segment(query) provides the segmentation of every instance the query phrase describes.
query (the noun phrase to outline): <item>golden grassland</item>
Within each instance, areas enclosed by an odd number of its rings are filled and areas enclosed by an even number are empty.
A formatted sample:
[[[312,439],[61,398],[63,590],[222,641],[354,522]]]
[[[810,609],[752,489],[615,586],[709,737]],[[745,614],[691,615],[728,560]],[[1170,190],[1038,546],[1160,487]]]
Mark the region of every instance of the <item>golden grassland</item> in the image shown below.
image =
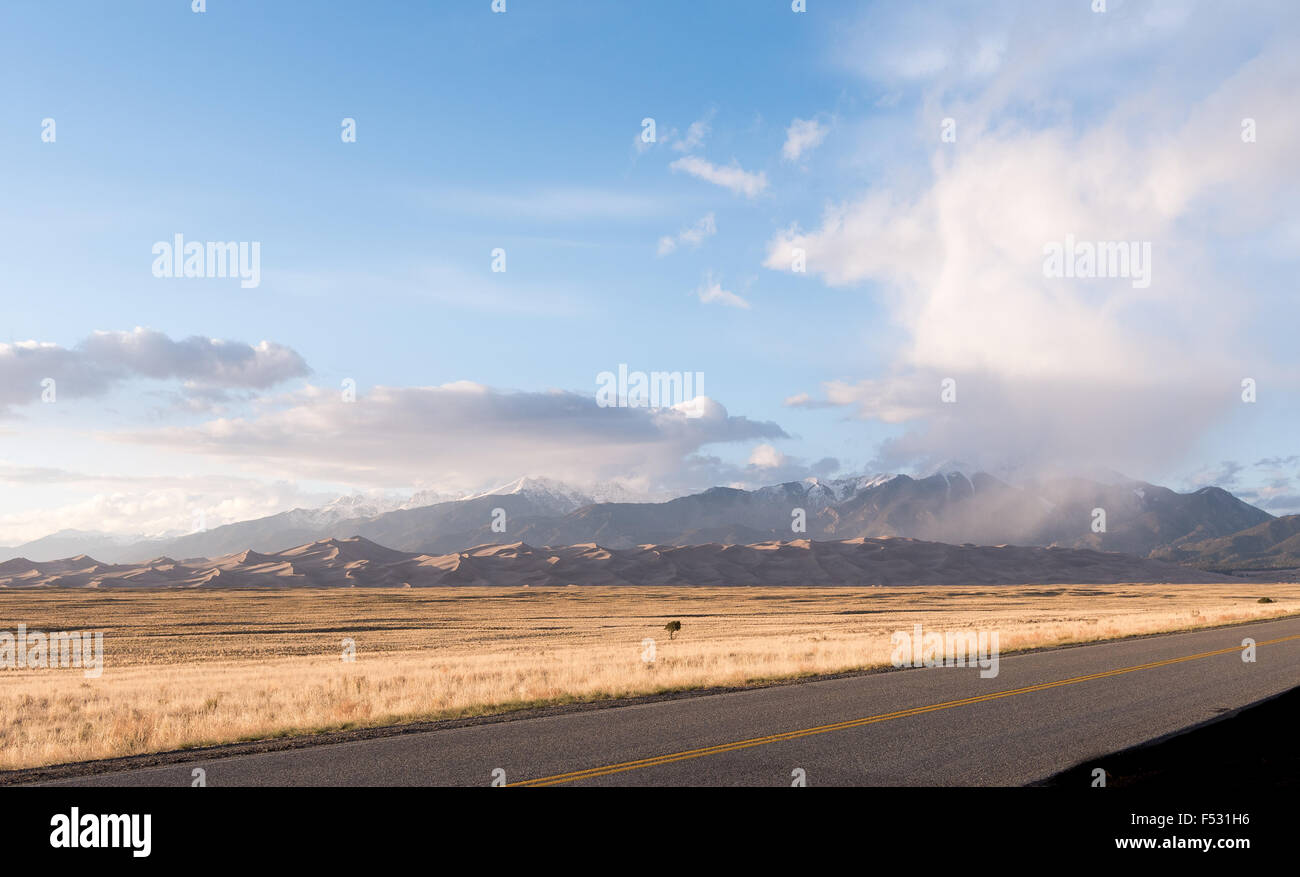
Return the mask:
[[[446,588],[414,590],[216,591],[0,591],[0,631],[104,631],[105,666],[100,678],[86,678],[80,669],[0,669],[0,770],[270,737],[499,712],[525,707],[873,668],[890,664],[890,635],[919,623],[929,630],[997,630],[1002,652],[1300,614],[1300,583],[1226,585],[1122,585],[1108,586],[796,588]],[[355,641],[355,661],[342,661],[344,638]],[[671,641],[663,626],[675,618],[683,628]],[[648,663],[646,638],[654,639],[655,659]]]

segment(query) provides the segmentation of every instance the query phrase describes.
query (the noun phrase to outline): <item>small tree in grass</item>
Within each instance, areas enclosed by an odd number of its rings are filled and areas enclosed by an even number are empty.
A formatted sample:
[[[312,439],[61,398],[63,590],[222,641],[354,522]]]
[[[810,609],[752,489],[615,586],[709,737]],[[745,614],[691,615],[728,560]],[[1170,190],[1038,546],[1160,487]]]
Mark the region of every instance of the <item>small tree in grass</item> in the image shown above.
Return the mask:
[[[674,620],[666,624],[664,629],[670,633],[670,641],[674,638],[676,632],[680,631],[682,626],[680,621]]]

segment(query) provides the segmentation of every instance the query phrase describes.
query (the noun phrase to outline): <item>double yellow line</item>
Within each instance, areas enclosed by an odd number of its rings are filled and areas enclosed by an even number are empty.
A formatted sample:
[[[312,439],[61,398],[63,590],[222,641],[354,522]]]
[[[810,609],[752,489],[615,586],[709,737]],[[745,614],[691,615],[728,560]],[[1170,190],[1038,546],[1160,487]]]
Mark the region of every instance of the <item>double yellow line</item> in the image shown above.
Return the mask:
[[[668,764],[758,746],[859,727],[886,721],[990,701],[1145,670],[1242,651],[1243,645],[1081,676],[904,710],[696,749],[507,784],[516,787],[550,786]],[[1255,643],[1256,647],[1300,639],[1298,634]]]

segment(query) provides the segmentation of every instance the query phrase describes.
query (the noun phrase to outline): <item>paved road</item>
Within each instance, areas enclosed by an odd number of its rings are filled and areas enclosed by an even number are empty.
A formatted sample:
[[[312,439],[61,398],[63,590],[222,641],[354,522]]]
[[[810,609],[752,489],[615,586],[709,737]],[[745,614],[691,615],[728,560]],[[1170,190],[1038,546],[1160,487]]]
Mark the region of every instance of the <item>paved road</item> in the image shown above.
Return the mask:
[[[190,785],[193,767],[205,768],[208,785],[370,786],[375,785],[489,785],[498,767],[510,784],[647,785],[791,785],[796,770],[803,770],[808,785],[1017,785],[1043,778],[1085,760],[1104,767],[1106,754],[1180,730],[1300,685],[1300,618],[1252,625],[1003,657],[997,678],[981,680],[977,668],[918,669],[491,724],[121,772],[66,781],[59,785]],[[1240,651],[1244,636],[1258,642],[1256,663],[1243,662]]]

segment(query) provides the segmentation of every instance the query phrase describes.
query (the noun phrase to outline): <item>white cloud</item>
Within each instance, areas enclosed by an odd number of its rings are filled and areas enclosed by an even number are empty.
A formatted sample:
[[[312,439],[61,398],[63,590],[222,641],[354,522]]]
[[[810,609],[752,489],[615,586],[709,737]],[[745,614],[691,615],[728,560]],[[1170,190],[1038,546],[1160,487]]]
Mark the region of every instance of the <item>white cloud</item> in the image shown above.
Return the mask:
[[[1294,156],[1300,153],[1300,120],[1289,105],[1300,86],[1300,62],[1287,45],[1268,48],[1193,99],[1178,96],[1175,82],[1130,89],[1097,118],[1079,117],[1060,104],[1041,108],[1031,127],[1019,113],[1002,113],[1007,91],[976,95],[965,107],[957,144],[940,144],[933,124],[924,125],[931,160],[929,178],[916,185],[914,174],[899,174],[854,198],[828,206],[813,231],[793,226],[770,240],[765,265],[789,271],[794,248],[805,250],[807,269],[834,287],[864,287],[883,306],[899,352],[890,374],[868,380],[826,384],[827,404],[851,405],[864,417],[912,426],[880,451],[894,465],[922,457],[997,458],[1017,464],[1050,460],[1138,469],[1171,464],[1236,403],[1240,376],[1268,370],[1275,386],[1290,379],[1259,359],[1249,329],[1263,318],[1268,298],[1240,282],[1240,267],[1219,258],[1285,222],[1300,189]],[[1154,264],[1150,289],[1135,289],[1129,280],[1064,280],[1044,277],[1043,246],[1069,235],[1079,240],[1151,242]],[[1270,137],[1243,144],[1240,120],[1254,116]],[[957,403],[941,404],[939,381],[956,379]],[[1023,59],[998,55],[1008,77],[1024,75]],[[1289,258],[1273,256],[1273,274],[1281,277]],[[1270,258],[1252,247],[1252,259]]]
[[[782,401],[785,407],[804,409],[817,409],[831,407],[835,407],[837,403],[825,400],[820,400],[814,399],[808,392],[802,392],[787,397]]]
[[[742,464],[727,462],[715,456],[705,455],[692,455],[684,463],[680,477],[683,484],[719,486],[750,490],[769,485],[806,480],[812,478],[822,479],[833,477],[842,472],[841,462],[834,457],[826,457],[810,463],[799,458],[783,454],[773,449],[764,451],[762,446],[754,450],[747,462]]]
[[[936,154],[933,180],[920,192],[871,191],[859,199],[829,207],[816,231],[787,230],[770,241],[766,267],[788,271],[794,247],[806,251],[808,269],[835,286],[881,281],[893,294],[890,304],[911,335],[910,364],[941,369],[986,369],[1009,376],[1078,377],[1085,362],[1090,376],[1131,384],[1157,376],[1188,378],[1178,327],[1232,326],[1239,304],[1218,293],[1225,278],[1215,278],[1203,254],[1213,249],[1201,235],[1234,236],[1266,227],[1286,206],[1279,194],[1297,185],[1290,158],[1300,146],[1300,121],[1282,107],[1290,86],[1300,85],[1296,63],[1275,57],[1212,98],[1168,137],[1130,139],[1121,124],[1104,123],[1078,137],[1058,129],[1030,132],[1011,125],[991,130],[953,154]],[[1043,247],[1068,235],[1080,240],[1152,241],[1154,281],[1150,289],[1134,290],[1130,281],[1068,281],[1043,277]],[[1236,106],[1255,105],[1272,120],[1272,143],[1241,144]],[[1223,359],[1214,346],[1199,357],[1201,368]],[[1194,215],[1204,216],[1209,225],[1183,226]]]
[[[719,303],[731,307],[749,309],[750,305],[746,300],[734,293],[723,289],[720,283],[709,276],[704,283],[695,291],[702,304]]]
[[[754,448],[748,460],[750,465],[766,469],[776,468],[784,465],[787,461],[786,456],[770,444],[761,444]]]
[[[56,399],[88,398],[105,394],[115,385],[131,379],[182,380],[181,394],[206,401],[222,398],[226,389],[263,389],[310,372],[298,353],[282,345],[264,341],[254,344],[195,336],[177,341],[158,331],[138,327],[131,332],[97,331],[71,349],[50,343],[27,341],[0,345],[0,412],[7,406],[38,402],[42,395],[42,380],[53,378]]]
[[[716,166],[704,159],[694,156],[687,156],[673,162],[669,167],[674,171],[680,171],[750,198],[755,197],[767,188],[767,178],[764,172],[754,173],[745,171],[736,163],[726,167]]]
[[[787,137],[783,147],[783,158],[788,161],[797,161],[806,152],[819,146],[826,136],[828,128],[815,119],[806,120],[795,118],[787,129]]]
[[[681,245],[696,247],[700,246],[704,239],[716,234],[717,230],[714,212],[710,212],[700,219],[694,225],[682,230],[675,236],[665,236],[660,239],[658,246],[658,255],[662,256],[672,253]]]
[[[504,392],[467,381],[429,387],[377,387],[360,391],[355,402],[342,402],[337,390],[313,387],[284,397],[273,410],[252,418],[217,418],[199,426],[113,434],[118,441],[235,461],[271,472],[365,487],[405,487],[419,482],[446,491],[473,489],[489,482],[503,482],[525,471],[579,483],[616,479],[664,482],[675,477],[685,457],[712,443],[787,437],[778,425],[730,415],[720,403],[702,396],[688,404],[663,409],[600,407],[592,396],[566,392]]]
[[[671,142],[671,148],[678,152],[689,152],[703,145],[711,131],[711,123],[714,113],[710,112],[705,117],[694,122],[689,126],[684,136]]]

